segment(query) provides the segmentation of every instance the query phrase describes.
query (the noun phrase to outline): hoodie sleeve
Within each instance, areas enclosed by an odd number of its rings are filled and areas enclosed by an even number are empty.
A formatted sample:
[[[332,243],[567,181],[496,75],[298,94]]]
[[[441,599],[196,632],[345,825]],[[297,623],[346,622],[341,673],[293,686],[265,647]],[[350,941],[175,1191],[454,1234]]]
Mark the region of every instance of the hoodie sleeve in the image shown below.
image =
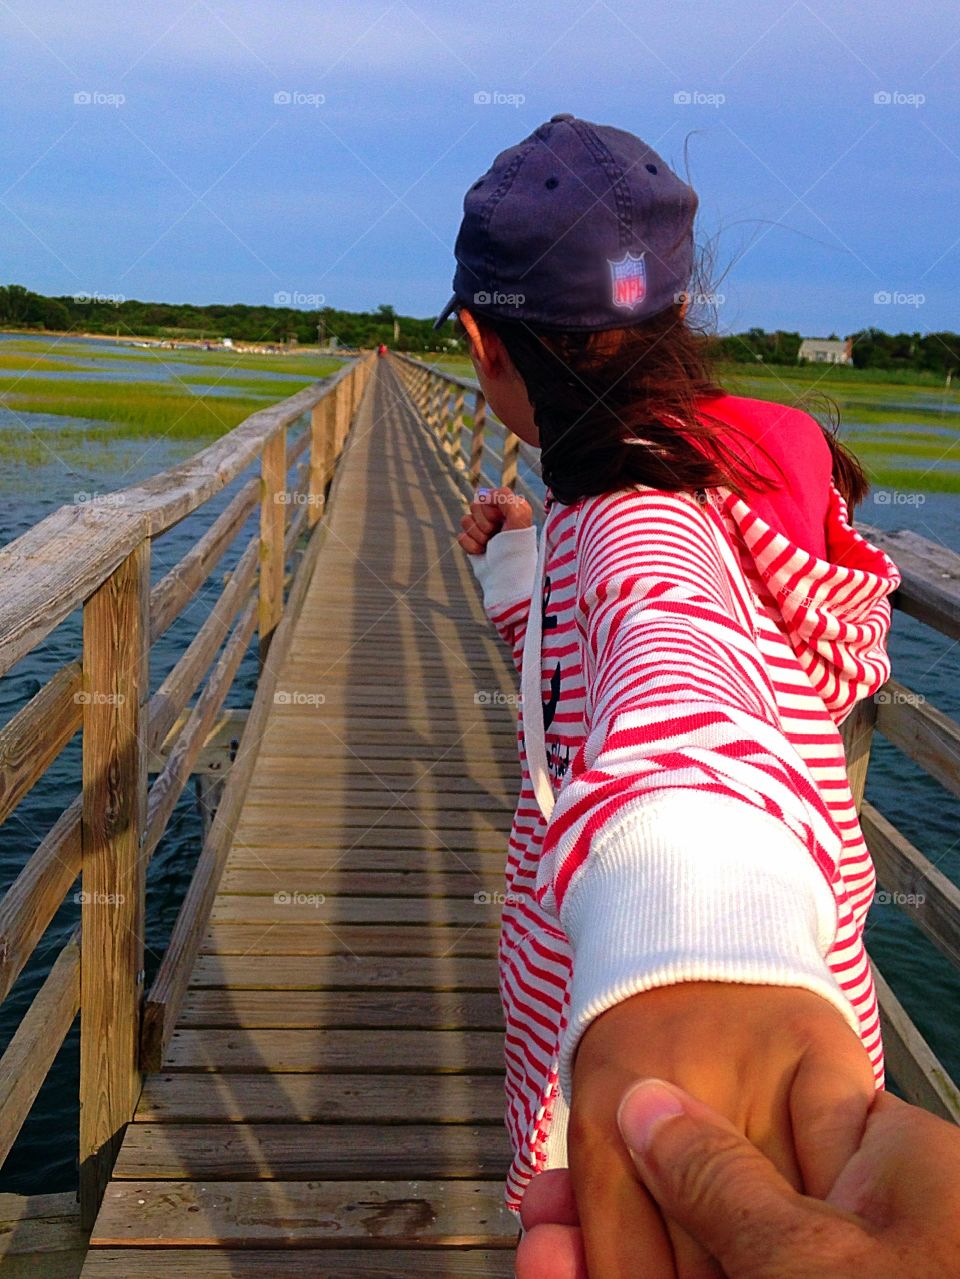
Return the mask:
[[[511,649],[517,670],[521,671],[523,643],[537,563],[537,535],[535,526],[528,529],[501,530],[491,538],[482,554],[468,557],[483,591],[484,608],[501,638]]]
[[[577,539],[577,612],[583,653],[588,735],[570,766],[545,834],[536,890],[544,908],[557,914],[574,950],[571,1007],[560,1045],[560,1081],[569,1098],[573,1055],[583,1030],[605,1009],[643,990],[690,980],[732,981],[807,987],[833,1003],[856,1032],[857,1018],[825,961],[838,930],[835,890],[842,839],[804,762],[782,731],[774,692],[753,635],[737,620],[730,594],[734,589],[703,514],[692,497],[658,490],[611,493],[584,503]]]

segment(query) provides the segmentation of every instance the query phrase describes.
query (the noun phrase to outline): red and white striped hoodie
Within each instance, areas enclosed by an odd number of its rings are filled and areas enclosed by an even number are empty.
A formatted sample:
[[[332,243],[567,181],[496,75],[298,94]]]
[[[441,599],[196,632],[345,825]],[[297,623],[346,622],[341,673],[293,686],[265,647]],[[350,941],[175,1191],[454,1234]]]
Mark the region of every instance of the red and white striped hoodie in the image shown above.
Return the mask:
[[[815,419],[798,409],[725,394],[700,404],[727,425],[739,453],[785,486],[741,501],[724,486],[695,495],[638,486],[561,506],[547,493],[539,556],[535,529],[500,532],[471,563],[483,588],[485,608],[521,670],[531,595],[541,602],[540,701],[549,785],[530,778],[521,705],[518,736],[523,777],[508,849],[500,945],[500,987],[506,1022],[506,1121],[514,1149],[505,1202],[515,1213],[532,1174],[565,1164],[572,1053],[588,1024],[605,1009],[640,991],[692,979],[803,986],[831,1001],[860,1035],[883,1087],[883,1058],[875,993],[861,933],[876,881],[847,780],[839,725],[857,701],[873,694],[888,678],[889,595],[901,582],[895,563],[851,527],[844,501],[832,482],[830,450]],[[719,553],[726,536],[734,560]]]

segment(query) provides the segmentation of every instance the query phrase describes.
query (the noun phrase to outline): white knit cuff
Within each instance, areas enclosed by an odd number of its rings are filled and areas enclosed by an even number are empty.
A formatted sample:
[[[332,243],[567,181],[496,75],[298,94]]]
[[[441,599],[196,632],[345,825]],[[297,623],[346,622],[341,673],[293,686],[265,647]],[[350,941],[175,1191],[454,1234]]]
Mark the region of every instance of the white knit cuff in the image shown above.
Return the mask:
[[[512,602],[530,598],[537,564],[536,527],[524,529],[501,530],[491,538],[482,554],[468,556],[476,576],[482,588],[485,608],[490,609]]]
[[[559,1082],[568,1101],[572,1095],[572,1064],[578,1041],[591,1022],[605,1010],[641,991],[686,981],[722,981],[808,988],[831,1002],[859,1035],[859,1021],[824,959],[836,936],[837,912],[834,892],[800,840],[773,815],[730,797],[684,788],[629,803],[606,823],[593,844],[588,861],[568,888],[560,918],[574,951],[569,1021],[559,1044]]]

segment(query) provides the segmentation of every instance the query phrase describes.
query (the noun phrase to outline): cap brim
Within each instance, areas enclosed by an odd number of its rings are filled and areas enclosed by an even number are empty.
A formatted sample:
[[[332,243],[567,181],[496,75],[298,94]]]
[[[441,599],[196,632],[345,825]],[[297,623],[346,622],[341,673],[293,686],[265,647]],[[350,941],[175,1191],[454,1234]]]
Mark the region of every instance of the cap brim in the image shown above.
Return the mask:
[[[461,304],[461,302],[455,293],[451,298],[446,306],[434,322],[433,329],[440,329],[450,316],[452,312],[458,309]]]

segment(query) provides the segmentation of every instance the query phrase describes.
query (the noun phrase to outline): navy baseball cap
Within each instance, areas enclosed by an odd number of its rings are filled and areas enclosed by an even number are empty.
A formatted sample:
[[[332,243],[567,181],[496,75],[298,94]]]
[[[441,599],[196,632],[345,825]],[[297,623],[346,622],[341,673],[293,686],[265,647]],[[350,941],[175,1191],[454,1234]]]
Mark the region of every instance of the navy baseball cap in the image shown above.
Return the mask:
[[[454,249],[457,264],[453,280],[454,294],[432,327],[440,328],[452,312],[465,305],[475,313],[549,329],[586,330],[618,328],[650,318],[681,299],[690,282],[694,257],[692,222],[699,200],[692,188],[680,180],[656,152],[635,135],[615,127],[595,124],[564,113],[555,115],[526,138],[497,155],[490,168],[465,192],[463,217]]]

